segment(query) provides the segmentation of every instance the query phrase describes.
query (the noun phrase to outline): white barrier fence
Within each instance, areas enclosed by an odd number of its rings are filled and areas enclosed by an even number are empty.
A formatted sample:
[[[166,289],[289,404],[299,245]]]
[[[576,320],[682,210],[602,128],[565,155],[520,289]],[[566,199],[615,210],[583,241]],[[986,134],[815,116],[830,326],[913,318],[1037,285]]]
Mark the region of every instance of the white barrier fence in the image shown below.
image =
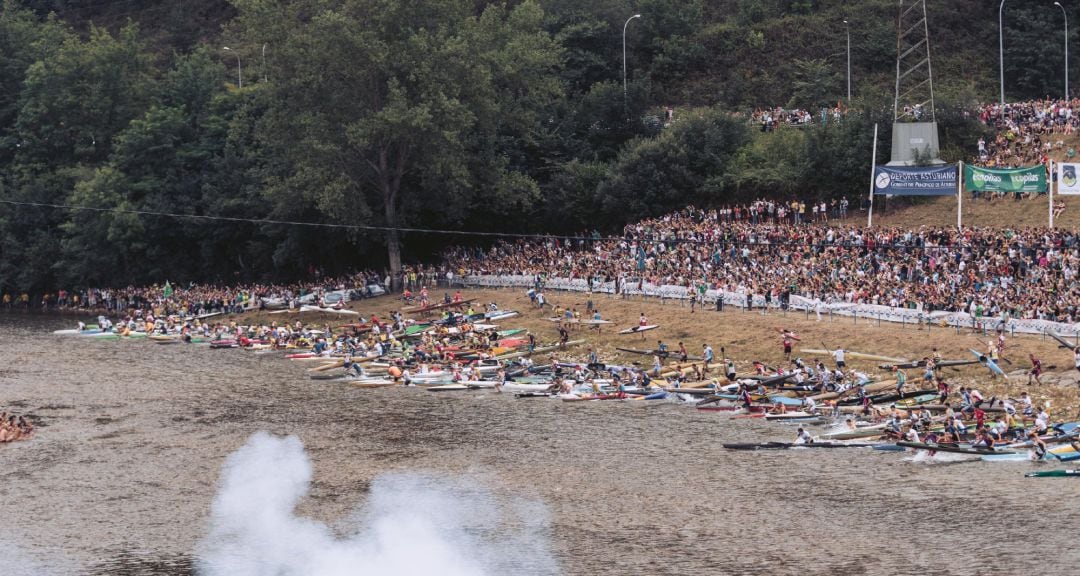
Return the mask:
[[[1080,323],[1071,324],[1042,320],[1002,319],[995,317],[976,318],[967,313],[939,311],[927,313],[919,309],[900,308],[878,305],[843,302],[829,302],[792,295],[786,309],[813,314],[830,315],[907,324],[932,324],[984,330],[995,330],[1000,327],[1011,333],[1043,334],[1051,331],[1064,338],[1080,339]],[[622,279],[610,282],[600,282],[579,278],[547,278],[542,284],[542,289],[549,290],[642,296],[676,300],[688,300],[691,296],[690,289],[683,286],[651,284],[640,279]],[[529,275],[468,275],[458,279],[464,286],[481,287],[507,287],[529,289],[536,286],[536,277]],[[723,298],[724,305],[746,308],[748,295],[744,293],[713,290],[707,290],[703,296],[704,302],[715,303],[718,298]],[[781,303],[775,300],[767,301],[763,295],[751,295],[752,309],[781,308]]]

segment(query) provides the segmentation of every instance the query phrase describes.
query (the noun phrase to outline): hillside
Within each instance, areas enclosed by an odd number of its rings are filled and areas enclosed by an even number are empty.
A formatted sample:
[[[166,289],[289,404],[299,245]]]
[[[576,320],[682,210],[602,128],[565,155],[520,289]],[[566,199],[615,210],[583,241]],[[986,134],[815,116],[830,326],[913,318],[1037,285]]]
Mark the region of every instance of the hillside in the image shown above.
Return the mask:
[[[1048,226],[1049,202],[1046,196],[1017,200],[1013,197],[973,199],[971,193],[966,193],[962,200],[962,221],[965,226],[982,226],[1000,228]],[[907,227],[930,226],[956,226],[957,198],[902,199],[884,200],[878,198],[874,218],[874,225]],[[1055,204],[1064,204],[1065,208],[1053,221],[1056,228],[1080,228],[1080,197],[1055,196]],[[1062,147],[1053,151],[1048,157],[1057,162],[1067,160],[1064,150],[1080,148],[1080,136],[1073,135],[1064,138]],[[865,223],[866,212],[860,211],[860,215]]]
[[[897,5],[894,0],[639,0],[479,2],[464,0],[287,0],[273,3],[208,0],[166,6],[132,2],[5,0],[0,18],[0,203],[0,291],[50,292],[65,287],[141,285],[157,282],[279,282],[369,268],[400,272],[403,263],[433,260],[447,239],[428,231],[456,231],[455,243],[478,244],[491,240],[476,233],[615,233],[630,223],[692,205],[744,204],[757,199],[860,197],[865,189],[874,124],[882,126],[881,143],[891,139]],[[978,118],[978,104],[997,99],[996,6],[975,0],[929,3],[929,20],[942,154],[949,161],[973,156],[978,139],[995,136]],[[1010,3],[1005,8],[1005,85],[1010,101],[1063,92],[1059,12],[1032,4]],[[765,109],[779,117],[804,119],[798,128],[766,130],[752,113]],[[852,100],[847,101],[847,32],[850,36]],[[915,218],[946,218],[944,208],[929,207]],[[1068,5],[1068,14],[1080,18],[1080,5]]]

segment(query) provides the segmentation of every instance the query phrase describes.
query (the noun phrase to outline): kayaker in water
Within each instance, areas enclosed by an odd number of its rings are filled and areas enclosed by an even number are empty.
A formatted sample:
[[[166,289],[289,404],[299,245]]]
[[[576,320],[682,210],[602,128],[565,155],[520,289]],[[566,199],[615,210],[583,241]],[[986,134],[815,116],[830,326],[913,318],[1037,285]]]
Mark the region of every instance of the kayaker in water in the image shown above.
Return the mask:
[[[814,443],[814,439],[803,427],[799,427],[797,431],[797,435],[794,443],[801,444],[810,444]]]

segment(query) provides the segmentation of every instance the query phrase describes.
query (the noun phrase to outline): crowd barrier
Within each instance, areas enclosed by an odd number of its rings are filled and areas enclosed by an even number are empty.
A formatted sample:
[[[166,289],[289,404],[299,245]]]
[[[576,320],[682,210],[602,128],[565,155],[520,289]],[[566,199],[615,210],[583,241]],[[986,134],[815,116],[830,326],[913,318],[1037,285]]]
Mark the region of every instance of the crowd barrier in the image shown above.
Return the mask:
[[[898,308],[889,306],[814,299],[792,295],[786,305],[786,309],[817,315],[830,315],[904,324],[926,324],[991,331],[1001,328],[1010,333],[1039,334],[1053,332],[1064,338],[1080,339],[1080,323],[1071,324],[1044,320],[1004,319],[997,317],[976,317],[964,312],[933,311],[928,313],[918,308]],[[545,278],[538,286],[544,290],[587,292],[616,295],[650,297],[675,300],[688,300],[693,294],[686,286],[652,284],[641,279],[631,278],[608,282],[591,281],[580,278]],[[458,279],[464,286],[532,289],[538,287],[537,277],[529,275],[467,275]],[[776,300],[767,301],[763,295],[752,295],[749,302],[747,293],[710,290],[701,295],[703,303],[713,304],[721,297],[725,306],[778,309],[785,307]]]

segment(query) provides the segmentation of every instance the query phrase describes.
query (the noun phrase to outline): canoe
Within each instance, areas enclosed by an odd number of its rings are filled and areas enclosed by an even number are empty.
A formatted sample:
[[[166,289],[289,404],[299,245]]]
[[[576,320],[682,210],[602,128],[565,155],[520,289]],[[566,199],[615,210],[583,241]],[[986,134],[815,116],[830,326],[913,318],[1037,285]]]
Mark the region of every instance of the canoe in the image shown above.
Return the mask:
[[[484,313],[485,318],[491,321],[496,321],[510,318],[518,316],[519,313],[516,311],[496,311]]]
[[[1025,473],[1025,477],[1080,477],[1080,470],[1070,469],[1062,469],[1060,470],[1038,471]]]
[[[422,313],[452,307],[460,307],[465,306],[477,300],[476,298],[471,298],[467,299],[464,299],[458,302],[443,303],[431,304],[427,306],[413,306],[402,308],[401,311],[407,313]]]
[[[974,349],[969,349],[978,360],[980,364],[982,364],[989,368],[993,373],[1001,376],[1006,379],[1008,379],[1008,375],[999,367],[997,363],[984,354]]]
[[[562,317],[550,317],[544,319],[547,321],[557,323],[582,325],[591,326],[599,326],[613,324],[614,321],[589,319],[570,319]]]
[[[921,449],[930,451],[943,452],[977,455],[991,455],[1014,454],[1014,451],[1006,450],[997,450],[981,448],[973,448],[969,446],[959,445],[946,445],[919,443],[900,441],[896,445],[910,448]]]
[[[858,359],[882,362],[895,363],[907,363],[907,359],[855,352],[845,351],[845,358]],[[817,356],[831,356],[834,351],[821,349],[799,349],[801,354]]]
[[[1045,455],[1041,458],[1033,458],[1034,453],[1030,452],[1018,452],[1010,454],[990,454],[981,456],[980,460],[992,462],[1000,462],[1004,461],[1011,462],[1016,462],[1044,460],[1049,460],[1053,459],[1049,455]]]
[[[659,325],[647,325],[643,326],[637,326],[619,331],[618,334],[633,334],[653,330],[659,328]]]
[[[896,368],[909,369],[925,367],[927,361],[921,360],[895,364],[883,364],[879,365],[879,369],[888,370]],[[969,365],[978,363],[978,361],[970,360],[943,360],[936,364],[934,368],[956,367]]]
[[[354,316],[360,316],[359,312],[346,309],[337,309],[329,307],[324,307],[305,305],[300,307],[300,312],[315,312],[332,314]]]
[[[884,433],[885,423],[869,426],[856,428],[855,430],[848,430],[824,434],[820,436],[822,439],[836,440],[847,440],[880,436]]]
[[[662,358],[666,358],[673,357],[678,358],[679,354],[678,350],[670,350],[660,351],[652,349],[640,349],[617,347],[615,350],[640,355],[658,355]],[[703,357],[691,355],[687,355],[687,361],[699,361],[703,360]]]
[[[765,420],[775,421],[796,420],[812,418],[818,418],[819,415],[800,411],[795,411],[793,412],[789,412],[777,414],[769,414],[765,415]]]
[[[1066,348],[1072,350],[1076,347],[1074,344],[1069,342],[1058,335],[1052,330],[1048,330],[1046,333],[1059,343],[1059,348]]]
[[[768,450],[802,448],[864,448],[877,446],[877,443],[850,443],[828,442],[798,443],[796,442],[767,442],[763,443],[730,443],[722,444],[722,448],[736,450]]]
[[[559,344],[552,344],[550,345],[538,346],[531,353],[527,350],[517,351],[505,354],[497,355],[495,359],[500,360],[516,358],[529,355],[556,351],[562,348],[563,346]],[[584,339],[568,341],[565,345],[566,348],[586,343]]]

